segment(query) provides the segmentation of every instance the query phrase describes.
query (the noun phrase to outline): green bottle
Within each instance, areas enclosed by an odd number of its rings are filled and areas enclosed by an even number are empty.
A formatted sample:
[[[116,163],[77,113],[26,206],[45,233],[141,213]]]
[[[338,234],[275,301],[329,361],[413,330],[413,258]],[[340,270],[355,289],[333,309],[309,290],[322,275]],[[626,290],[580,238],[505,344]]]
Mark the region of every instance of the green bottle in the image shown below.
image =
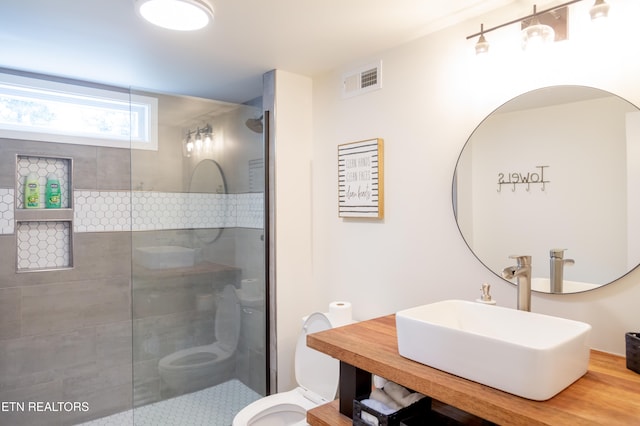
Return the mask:
[[[47,177],[47,180],[45,192],[45,204],[46,208],[61,208],[61,194],[60,185],[58,177],[53,174],[49,174]]]
[[[39,197],[40,193],[40,189],[37,174],[31,172],[27,177],[25,181],[24,190],[24,208],[28,209],[39,208],[40,206],[40,201]]]

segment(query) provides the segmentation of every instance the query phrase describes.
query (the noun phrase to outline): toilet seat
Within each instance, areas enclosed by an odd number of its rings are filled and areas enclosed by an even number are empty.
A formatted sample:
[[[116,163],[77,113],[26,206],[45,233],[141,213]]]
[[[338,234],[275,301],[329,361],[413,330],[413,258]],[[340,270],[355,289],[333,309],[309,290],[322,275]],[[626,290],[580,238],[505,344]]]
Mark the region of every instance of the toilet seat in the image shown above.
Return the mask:
[[[233,426],[286,426],[306,425],[306,411],[333,400],[337,392],[339,377],[339,363],[336,359],[310,348],[306,344],[306,335],[332,328],[329,319],[322,313],[312,313],[306,320],[297,342],[295,357],[295,376],[299,386],[291,391],[270,395],[254,402],[241,410],[235,417],[233,421]]]
[[[206,365],[215,361],[219,362],[230,357],[234,353],[227,350],[221,346],[214,343],[214,344],[183,349],[166,356],[161,359],[159,363],[160,366],[169,370],[178,369],[183,371],[187,370],[198,369]]]
[[[260,399],[254,402],[240,411],[235,417],[233,421],[233,426],[258,426],[281,425],[307,425],[306,418],[306,412],[318,405],[304,396],[304,390],[299,387],[290,391],[271,395]]]

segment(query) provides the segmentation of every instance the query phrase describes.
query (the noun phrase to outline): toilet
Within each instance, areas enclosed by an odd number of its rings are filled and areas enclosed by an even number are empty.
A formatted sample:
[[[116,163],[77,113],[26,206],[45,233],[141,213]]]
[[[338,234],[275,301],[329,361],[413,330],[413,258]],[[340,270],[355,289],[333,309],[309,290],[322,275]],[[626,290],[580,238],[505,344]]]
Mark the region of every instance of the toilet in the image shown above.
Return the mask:
[[[234,286],[228,284],[223,290],[216,309],[214,327],[215,341],[208,345],[183,349],[161,358],[158,364],[160,376],[169,393],[177,395],[195,391],[219,384],[230,379],[235,376],[235,354],[240,334],[241,316],[241,310]]]
[[[306,335],[333,328],[327,316],[321,313],[313,313],[305,320],[302,331],[298,339],[295,354],[295,375],[298,387],[290,391],[271,395],[258,400],[243,408],[234,418],[232,426],[276,426],[307,425],[306,418],[306,411],[331,401],[335,398],[339,380],[339,361],[329,356],[310,348],[306,344]]]

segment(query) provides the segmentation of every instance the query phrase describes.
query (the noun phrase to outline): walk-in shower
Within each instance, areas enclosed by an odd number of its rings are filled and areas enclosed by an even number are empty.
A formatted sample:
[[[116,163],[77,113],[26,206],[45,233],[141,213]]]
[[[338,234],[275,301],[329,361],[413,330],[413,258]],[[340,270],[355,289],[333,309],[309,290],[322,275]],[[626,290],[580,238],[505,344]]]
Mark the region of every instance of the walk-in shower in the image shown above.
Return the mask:
[[[5,138],[0,135],[0,250],[0,401],[9,409],[0,411],[0,425],[92,425],[195,424],[205,418],[209,425],[228,425],[238,410],[267,393],[268,370],[266,264],[264,139],[259,127],[248,128],[245,123],[263,115],[259,100],[243,105],[193,98],[106,88],[132,99],[130,111],[139,96],[157,101],[157,119],[150,118],[158,149],[137,149],[136,143],[128,148]],[[24,212],[16,197],[24,178],[21,166],[42,168],[59,167],[65,170],[68,206],[58,211]],[[61,267],[20,269],[20,245],[55,245],[58,221],[73,249],[73,261]]]
[[[161,138],[158,152],[132,150],[131,163],[132,184],[140,189],[133,191],[132,203],[133,227],[132,237],[133,389],[134,407],[209,388],[236,379],[258,394],[266,393],[264,222],[264,175],[262,135],[251,131],[241,124],[260,113],[257,107],[162,95],[159,99],[159,133],[170,135],[165,143]],[[156,257],[163,257],[165,264],[186,263],[170,269],[144,263],[146,257],[136,255],[150,249],[162,250]]]

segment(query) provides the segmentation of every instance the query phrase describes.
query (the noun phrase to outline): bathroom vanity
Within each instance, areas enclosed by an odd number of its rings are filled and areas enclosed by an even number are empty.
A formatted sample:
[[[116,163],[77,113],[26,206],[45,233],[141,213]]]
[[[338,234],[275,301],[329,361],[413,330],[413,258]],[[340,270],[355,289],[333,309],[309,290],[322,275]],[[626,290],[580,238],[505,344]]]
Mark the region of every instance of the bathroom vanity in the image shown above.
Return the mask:
[[[313,426],[351,425],[352,402],[355,396],[367,393],[371,386],[370,375],[376,374],[419,392],[445,404],[499,425],[625,425],[638,424],[640,417],[640,375],[626,368],[625,358],[597,351],[591,352],[588,372],[565,390],[549,400],[540,402],[522,398],[438,370],[402,357],[398,354],[395,315],[390,315],[309,335],[307,339],[308,346],[340,360],[341,377],[340,388],[340,399],[309,411],[306,420]],[[472,347],[467,356],[474,356]]]

